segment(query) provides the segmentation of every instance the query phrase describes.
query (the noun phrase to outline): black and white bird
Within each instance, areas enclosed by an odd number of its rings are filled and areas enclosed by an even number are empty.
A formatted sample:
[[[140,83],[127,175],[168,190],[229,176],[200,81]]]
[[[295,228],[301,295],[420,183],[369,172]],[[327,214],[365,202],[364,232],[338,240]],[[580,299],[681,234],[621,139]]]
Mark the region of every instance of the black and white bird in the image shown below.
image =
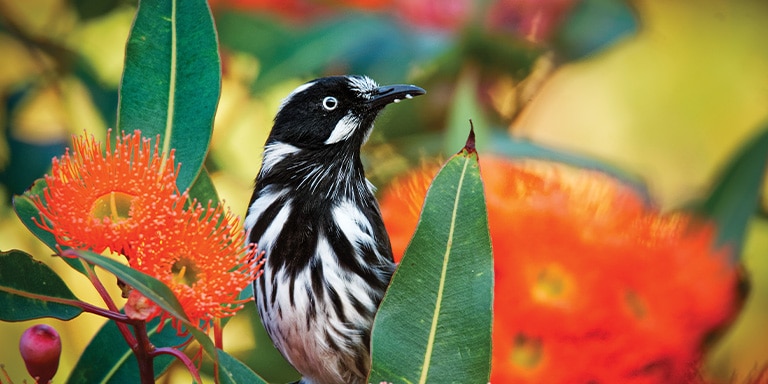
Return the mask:
[[[303,376],[301,383],[314,384],[365,383],[370,367],[370,338],[373,319],[395,268],[388,236],[384,227],[372,184],[365,178],[360,151],[372,131],[374,120],[386,105],[426,93],[423,89],[412,85],[380,86],[366,76],[337,76],[317,79],[300,86],[283,100],[264,148],[262,167],[258,175],[245,222],[250,241],[258,244],[265,254],[264,274],[254,284],[256,301],[262,322],[276,347]]]

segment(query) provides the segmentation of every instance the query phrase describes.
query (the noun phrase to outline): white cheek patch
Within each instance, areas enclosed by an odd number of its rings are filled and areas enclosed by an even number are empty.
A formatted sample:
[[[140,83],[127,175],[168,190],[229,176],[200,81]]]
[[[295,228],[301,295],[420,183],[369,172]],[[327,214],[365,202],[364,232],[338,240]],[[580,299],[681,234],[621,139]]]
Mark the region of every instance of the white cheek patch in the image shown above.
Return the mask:
[[[358,127],[360,122],[358,118],[354,117],[350,112],[340,120],[336,125],[328,138],[324,143],[325,145],[337,143],[341,141],[346,140],[351,137],[351,136]]]

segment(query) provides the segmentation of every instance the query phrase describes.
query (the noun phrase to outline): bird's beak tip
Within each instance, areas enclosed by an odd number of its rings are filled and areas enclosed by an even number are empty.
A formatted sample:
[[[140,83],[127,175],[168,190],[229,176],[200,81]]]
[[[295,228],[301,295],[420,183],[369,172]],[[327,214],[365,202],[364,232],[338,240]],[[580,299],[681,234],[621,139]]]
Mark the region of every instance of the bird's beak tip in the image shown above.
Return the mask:
[[[426,94],[426,92],[423,88],[413,85],[396,84],[398,85],[389,85],[378,87],[369,102],[374,106],[383,106],[390,103],[397,103],[405,99],[411,99],[416,96]]]

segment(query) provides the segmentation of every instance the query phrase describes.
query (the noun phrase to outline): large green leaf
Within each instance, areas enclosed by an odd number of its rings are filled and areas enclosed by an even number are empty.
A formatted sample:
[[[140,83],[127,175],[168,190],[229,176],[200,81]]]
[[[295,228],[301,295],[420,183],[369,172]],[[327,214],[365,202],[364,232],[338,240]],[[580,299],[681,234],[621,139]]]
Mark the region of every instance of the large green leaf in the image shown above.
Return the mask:
[[[228,384],[248,383],[251,384],[267,384],[267,382],[256,374],[246,365],[222,350],[217,349],[219,360],[219,383]]]
[[[748,224],[753,215],[757,212],[761,189],[768,165],[768,125],[765,125],[758,135],[749,140],[730,161],[719,177],[708,197],[695,208],[702,214],[716,221],[718,229],[718,244],[733,246],[733,256],[736,261],[740,258]]]
[[[136,383],[140,382],[138,366],[135,356],[123,337],[114,321],[107,321],[86,347],[72,371],[67,382],[71,384],[88,383]],[[167,324],[160,329],[160,319],[154,319],[147,324],[147,333],[152,344],[158,347],[182,345],[188,338],[178,336],[176,330]],[[161,355],[152,360],[156,377],[162,375],[174,360],[173,356]]]
[[[59,276],[44,263],[34,260],[31,255],[19,250],[12,250],[7,252],[0,252],[0,320],[7,321],[21,321],[45,317],[51,317],[64,320],[69,320],[79,315],[83,311],[79,307],[60,303],[56,303],[46,300],[47,297],[71,300],[78,300]]]
[[[372,369],[369,382],[446,383],[487,383],[490,373],[493,276],[492,254],[482,182],[479,174],[478,157],[472,145],[450,159],[438,174],[429,188],[416,232],[395,274],[375,320],[372,338]]]
[[[185,324],[186,328],[212,358],[216,358],[215,348],[211,340],[207,335],[197,328],[198,324],[192,324],[186,315],[182,307],[171,290],[165,284],[153,277],[136,270],[107,257],[88,251],[67,251],[64,255],[75,255],[90,263],[98,266],[113,274],[122,281],[137,290],[172,316]]]
[[[161,134],[163,152],[176,149],[176,159],[182,164],[177,183],[180,190],[185,190],[193,183],[203,163],[210,140],[213,120],[220,92],[221,73],[216,34],[209,8],[205,0],[141,0],[126,48],[125,66],[119,94],[118,119],[118,130],[128,132],[138,129],[147,137]]]

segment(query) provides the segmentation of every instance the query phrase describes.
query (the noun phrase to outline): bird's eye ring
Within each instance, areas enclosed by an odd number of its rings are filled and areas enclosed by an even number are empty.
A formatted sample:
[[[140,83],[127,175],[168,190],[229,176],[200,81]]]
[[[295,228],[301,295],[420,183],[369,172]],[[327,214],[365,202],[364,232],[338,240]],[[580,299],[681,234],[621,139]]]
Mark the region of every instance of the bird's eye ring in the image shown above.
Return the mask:
[[[325,109],[329,111],[334,110],[338,105],[338,101],[335,97],[329,96],[328,96],[323,99],[322,104],[324,108]]]

